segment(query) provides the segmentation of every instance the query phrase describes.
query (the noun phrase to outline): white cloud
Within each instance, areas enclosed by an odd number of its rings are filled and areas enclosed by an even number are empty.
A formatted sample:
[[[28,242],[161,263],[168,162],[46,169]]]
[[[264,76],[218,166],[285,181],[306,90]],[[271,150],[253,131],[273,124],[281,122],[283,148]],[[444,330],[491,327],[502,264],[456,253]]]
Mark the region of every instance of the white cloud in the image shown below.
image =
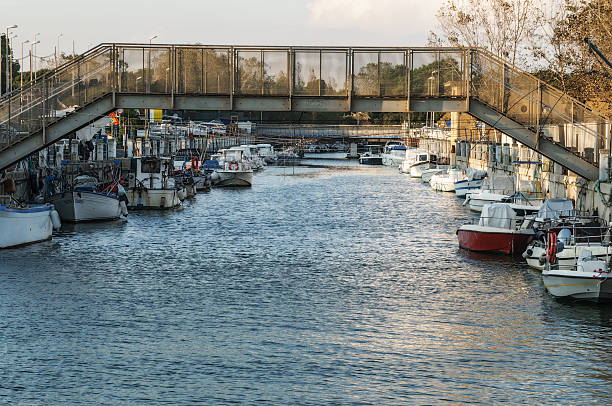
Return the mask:
[[[312,0],[307,3],[307,8],[309,12],[309,23],[315,27],[326,28],[352,28],[382,31],[402,30],[407,31],[428,31],[434,28],[435,22],[435,15],[442,2],[438,0],[429,1],[417,0]]]

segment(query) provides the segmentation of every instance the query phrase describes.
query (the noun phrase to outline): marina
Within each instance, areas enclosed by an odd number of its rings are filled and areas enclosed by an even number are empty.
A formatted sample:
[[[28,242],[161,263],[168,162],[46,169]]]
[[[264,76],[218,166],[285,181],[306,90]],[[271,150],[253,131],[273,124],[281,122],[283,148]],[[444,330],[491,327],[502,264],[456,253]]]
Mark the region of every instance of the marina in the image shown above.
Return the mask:
[[[612,181],[612,3],[608,0],[531,1],[301,0],[290,2],[176,2],[171,8],[108,0],[101,8],[104,24],[81,16],[82,4],[69,0],[61,4],[8,2],[0,7],[0,317],[0,405],[311,405],[610,404],[612,353]]]

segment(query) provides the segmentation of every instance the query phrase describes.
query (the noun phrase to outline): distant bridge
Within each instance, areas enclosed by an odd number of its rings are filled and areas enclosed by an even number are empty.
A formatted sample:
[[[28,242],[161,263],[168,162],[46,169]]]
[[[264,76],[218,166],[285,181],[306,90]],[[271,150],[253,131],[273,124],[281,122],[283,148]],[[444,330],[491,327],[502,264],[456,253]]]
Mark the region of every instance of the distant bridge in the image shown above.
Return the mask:
[[[0,99],[0,170],[65,137],[100,117],[120,108],[139,108],[246,111],[411,112],[466,112],[587,179],[597,179],[599,151],[608,145],[609,123],[586,106],[547,84],[480,49],[454,48],[348,48],[169,45],[101,44],[44,76]],[[57,116],[57,111],[76,105],[76,111],[63,117]]]

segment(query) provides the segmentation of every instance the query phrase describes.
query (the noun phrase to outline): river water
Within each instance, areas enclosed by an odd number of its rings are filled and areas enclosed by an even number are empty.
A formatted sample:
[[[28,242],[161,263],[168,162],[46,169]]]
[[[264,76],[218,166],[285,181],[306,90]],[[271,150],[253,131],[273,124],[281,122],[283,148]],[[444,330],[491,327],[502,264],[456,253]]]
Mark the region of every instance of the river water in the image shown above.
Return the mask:
[[[470,215],[453,194],[440,193],[389,168],[357,166],[346,161],[311,160],[318,167],[270,168],[254,177],[254,186],[247,190],[214,189],[176,211],[131,213],[128,222],[67,226],[50,241],[19,249],[0,251],[0,403],[31,405],[90,404],[218,404],[268,402],[275,404],[437,404],[474,403],[603,404],[612,402],[609,385],[612,381],[612,307],[558,303],[546,293],[538,273],[507,257],[470,254],[458,248],[455,231]]]

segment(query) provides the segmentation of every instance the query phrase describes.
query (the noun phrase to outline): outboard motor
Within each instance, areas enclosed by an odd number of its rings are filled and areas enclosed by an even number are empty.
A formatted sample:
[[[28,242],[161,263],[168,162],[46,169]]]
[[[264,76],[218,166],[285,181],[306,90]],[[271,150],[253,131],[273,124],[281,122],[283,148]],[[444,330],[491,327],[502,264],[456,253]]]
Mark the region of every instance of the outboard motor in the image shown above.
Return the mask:
[[[565,245],[569,245],[571,241],[571,232],[569,229],[565,228],[559,231],[558,236],[558,241],[559,243],[563,243]],[[560,251],[562,250],[557,250]]]

